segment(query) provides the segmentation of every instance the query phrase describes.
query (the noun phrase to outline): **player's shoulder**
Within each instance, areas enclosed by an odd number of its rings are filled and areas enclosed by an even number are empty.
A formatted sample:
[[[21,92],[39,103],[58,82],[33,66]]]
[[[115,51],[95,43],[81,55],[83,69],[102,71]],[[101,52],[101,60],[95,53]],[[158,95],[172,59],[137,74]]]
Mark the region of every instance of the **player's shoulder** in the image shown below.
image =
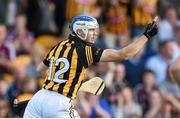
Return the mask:
[[[87,44],[82,43],[78,43],[74,45],[77,45],[75,47],[79,50],[86,50],[88,48],[94,48],[96,46]]]

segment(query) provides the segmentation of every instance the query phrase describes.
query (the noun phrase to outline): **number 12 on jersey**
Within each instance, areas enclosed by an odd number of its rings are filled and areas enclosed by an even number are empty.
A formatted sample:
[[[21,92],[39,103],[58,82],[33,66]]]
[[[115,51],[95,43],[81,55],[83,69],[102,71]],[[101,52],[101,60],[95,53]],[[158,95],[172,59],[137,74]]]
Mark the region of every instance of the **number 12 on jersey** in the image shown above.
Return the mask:
[[[69,61],[65,58],[61,57],[63,58],[59,58],[55,61],[54,62],[54,57],[51,57],[50,62],[49,69],[48,80],[52,80],[51,79],[53,75],[54,80],[53,78],[53,81],[60,84],[63,83],[65,83],[67,80],[59,78],[60,75],[65,73],[66,72],[67,72],[70,67]],[[55,72],[55,74],[52,74],[52,72],[53,66],[54,66],[58,67],[60,63],[63,63],[64,67]]]

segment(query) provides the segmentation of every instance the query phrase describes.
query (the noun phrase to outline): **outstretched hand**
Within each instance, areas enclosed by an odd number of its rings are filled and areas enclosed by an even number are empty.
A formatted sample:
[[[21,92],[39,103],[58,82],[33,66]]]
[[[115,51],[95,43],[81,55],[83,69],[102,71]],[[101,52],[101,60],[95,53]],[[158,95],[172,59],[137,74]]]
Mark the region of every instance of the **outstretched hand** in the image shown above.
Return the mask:
[[[158,16],[156,16],[152,22],[148,24],[145,30],[144,35],[149,39],[154,36],[158,33],[158,28],[157,24]]]

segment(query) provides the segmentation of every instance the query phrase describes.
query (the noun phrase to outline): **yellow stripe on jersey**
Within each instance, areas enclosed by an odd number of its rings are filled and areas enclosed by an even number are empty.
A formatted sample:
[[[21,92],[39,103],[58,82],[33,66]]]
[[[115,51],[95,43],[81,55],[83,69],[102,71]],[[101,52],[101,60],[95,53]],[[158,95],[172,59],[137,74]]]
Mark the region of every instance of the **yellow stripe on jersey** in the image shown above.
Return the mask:
[[[86,47],[86,55],[88,66],[90,66],[93,62],[92,52],[91,47],[87,46]]]
[[[53,89],[54,91],[58,92],[59,84],[55,84],[53,87]]]
[[[62,57],[67,58],[67,56],[69,52],[72,47],[70,46],[73,44],[68,43],[66,44],[67,48],[64,53]],[[64,75],[64,73],[60,75],[59,78],[62,79]],[[63,66],[61,62],[60,67],[61,70],[64,66],[64,64]]]
[[[88,66],[90,65],[90,60],[88,51],[88,47],[86,46],[85,52],[86,50],[86,55]]]
[[[68,41],[69,40],[64,40],[66,41],[62,41],[62,43],[61,43],[56,51],[55,58],[54,60],[56,61],[58,59],[60,52],[62,49],[62,45],[66,44]]]
[[[89,47],[87,47],[88,59],[89,57],[88,61],[89,59],[88,67],[91,63],[90,52]]]
[[[91,47],[89,47],[90,57],[90,64],[94,63],[93,62],[93,59]]]
[[[56,48],[59,46],[56,46],[52,51],[51,50],[47,59],[50,60],[50,59],[54,53]]]
[[[47,59],[50,59],[54,53],[56,48],[59,46],[56,46],[51,52],[50,50],[49,57],[48,55]],[[50,87],[55,83],[51,84],[53,83],[48,83],[48,85],[43,84],[43,88],[45,85],[45,89],[49,89],[49,87]],[[45,79],[45,82],[48,78],[47,79],[48,75]]]
[[[43,87],[45,87],[46,84],[45,83],[48,78],[47,74],[44,81],[44,82],[42,86]]]
[[[53,80],[52,82],[51,80],[48,84],[48,85],[45,86],[45,89],[47,89],[51,88],[54,84]]]
[[[65,86],[64,87],[63,91],[63,95],[67,96],[68,93],[71,85],[73,81],[74,77],[75,79],[76,73],[77,63],[78,59],[76,58],[78,58],[76,50],[76,48],[73,52],[73,53],[72,57],[73,61],[71,61],[71,67],[69,75],[69,80],[67,81]]]
[[[83,80],[85,75],[84,76],[86,69],[83,67],[82,71],[79,78],[78,82],[75,87],[74,91],[72,95],[72,99],[74,99],[76,96],[80,85]]]
[[[47,89],[51,88],[54,84],[53,79],[54,81],[54,75],[56,67],[53,66],[51,76],[51,77],[50,81],[51,79],[50,83],[48,83],[45,87],[45,89]],[[59,45],[57,49],[54,57],[55,57],[54,60],[55,61],[58,59],[60,52],[62,49],[62,47],[60,47],[69,41],[66,40],[64,41],[62,41]],[[54,64],[53,63],[53,65],[54,65]]]

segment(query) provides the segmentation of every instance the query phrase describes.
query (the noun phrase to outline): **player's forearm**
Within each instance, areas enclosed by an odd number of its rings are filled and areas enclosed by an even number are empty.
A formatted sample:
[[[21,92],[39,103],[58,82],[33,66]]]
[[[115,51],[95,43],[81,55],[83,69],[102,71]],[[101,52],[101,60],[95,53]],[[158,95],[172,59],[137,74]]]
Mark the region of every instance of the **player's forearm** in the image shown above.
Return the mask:
[[[149,39],[157,34],[158,30],[157,23],[156,23],[158,19],[158,17],[156,16],[153,21],[149,24],[147,26],[144,33],[142,34],[145,34],[140,37],[139,38],[139,39],[135,41],[128,46],[122,49],[123,50],[119,52],[121,57],[122,56],[124,55],[125,57],[125,59],[126,59],[135,55],[142,49],[144,45],[147,41]],[[121,52],[122,54],[121,56]]]
[[[146,36],[142,35],[139,39],[133,42],[126,47],[125,47],[121,50],[119,52],[120,57],[124,59],[127,59],[134,56],[143,48],[145,44],[148,40]]]
[[[143,34],[145,35],[143,35],[137,40],[131,43],[131,44],[124,48],[118,51],[112,49],[108,49],[104,50],[102,55],[100,61],[118,61],[125,60],[131,57],[132,57],[138,53],[144,46],[144,45],[148,40],[149,39],[157,34],[158,30],[157,24],[156,22],[158,18],[159,17],[155,17],[155,19],[149,24],[147,26],[144,33]]]

